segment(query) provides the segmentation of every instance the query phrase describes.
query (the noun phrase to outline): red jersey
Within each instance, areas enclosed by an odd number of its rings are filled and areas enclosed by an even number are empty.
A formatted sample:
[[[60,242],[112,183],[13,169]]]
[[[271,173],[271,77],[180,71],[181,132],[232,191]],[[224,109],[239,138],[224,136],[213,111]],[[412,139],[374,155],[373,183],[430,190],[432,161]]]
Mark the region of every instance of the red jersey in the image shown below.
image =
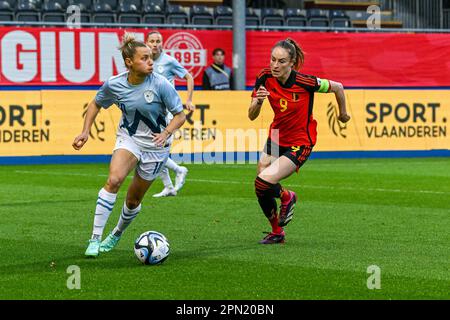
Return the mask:
[[[278,144],[285,147],[306,145],[310,146],[314,146],[316,142],[317,132],[317,123],[313,116],[313,112],[314,92],[318,91],[320,87],[320,79],[316,77],[299,73],[293,70],[285,84],[282,84],[271,74],[270,67],[262,70],[257,78],[254,89],[252,93],[252,97],[256,97],[256,93],[260,86],[264,86],[271,95],[267,97],[274,112],[274,118],[270,128],[269,137]],[[278,129],[279,136],[277,139],[274,129]]]

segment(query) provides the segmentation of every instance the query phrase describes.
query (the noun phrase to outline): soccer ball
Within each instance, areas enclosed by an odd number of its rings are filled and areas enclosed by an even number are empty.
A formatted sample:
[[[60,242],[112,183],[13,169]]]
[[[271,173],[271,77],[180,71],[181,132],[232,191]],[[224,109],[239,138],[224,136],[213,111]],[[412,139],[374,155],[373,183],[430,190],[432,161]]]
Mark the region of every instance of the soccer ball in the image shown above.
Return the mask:
[[[158,232],[154,231],[147,231],[138,237],[135,242],[134,249],[136,257],[140,260],[143,264],[150,265],[158,264],[164,262],[167,258],[169,254],[170,248],[169,243],[166,237],[162,234]]]

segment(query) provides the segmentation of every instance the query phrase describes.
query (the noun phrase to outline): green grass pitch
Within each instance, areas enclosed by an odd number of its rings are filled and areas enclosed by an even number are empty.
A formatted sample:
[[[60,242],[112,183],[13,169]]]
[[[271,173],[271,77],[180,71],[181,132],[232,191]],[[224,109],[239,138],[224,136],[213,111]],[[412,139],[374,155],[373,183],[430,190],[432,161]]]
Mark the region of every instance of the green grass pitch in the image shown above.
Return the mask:
[[[286,228],[286,244],[262,246],[257,243],[270,228],[258,205],[254,192],[255,164],[225,165],[189,165],[188,182],[177,197],[155,199],[150,196],[162,189],[161,181],[155,182],[144,199],[142,211],[126,232],[116,249],[95,259],[84,259],[84,252],[92,229],[93,213],[98,191],[104,185],[109,164],[12,166],[0,166],[0,299],[303,299],[448,299],[450,295],[450,158],[402,159],[309,160],[298,174],[282,183],[299,194],[299,200],[293,220]],[[171,255],[161,266],[144,266],[134,257],[133,244],[138,234],[148,230],[163,232],[171,243]],[[116,224],[130,178],[119,192],[118,200],[105,230],[105,236]],[[69,290],[65,284],[70,276],[66,269],[72,265],[80,266],[81,289]],[[373,264],[380,268],[381,289],[368,290],[366,282],[371,275],[366,269]]]

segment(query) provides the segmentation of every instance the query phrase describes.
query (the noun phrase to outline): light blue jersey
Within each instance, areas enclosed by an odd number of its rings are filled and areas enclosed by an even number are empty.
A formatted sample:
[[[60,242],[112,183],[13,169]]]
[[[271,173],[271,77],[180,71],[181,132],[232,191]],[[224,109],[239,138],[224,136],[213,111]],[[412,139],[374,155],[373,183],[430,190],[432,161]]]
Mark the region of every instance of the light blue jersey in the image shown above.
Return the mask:
[[[132,85],[127,81],[128,71],[109,78],[98,91],[95,98],[96,103],[100,106],[106,109],[115,104],[121,109],[122,115],[117,134],[118,136],[125,135],[130,136],[143,151],[165,151],[170,147],[168,145],[162,148],[155,145],[152,140],[153,133],[161,133],[166,127],[168,123],[166,117],[168,113],[175,114],[183,111],[183,107],[179,95],[171,84],[162,76],[153,73],[146,77],[145,81],[138,85]]]
[[[167,54],[162,52],[158,58],[158,59],[154,60],[154,64],[153,66],[154,72],[163,76],[174,86],[174,82],[175,76],[182,78],[187,74],[187,70],[174,58]]]
[[[154,62],[153,68],[154,72],[161,75],[167,79],[173,86],[175,86],[174,82],[175,76],[182,78],[186,75],[188,71],[174,58],[167,54],[162,51],[160,55]],[[168,114],[166,119],[169,123],[173,117],[171,114]],[[171,143],[173,140],[173,136],[170,136],[168,140]]]

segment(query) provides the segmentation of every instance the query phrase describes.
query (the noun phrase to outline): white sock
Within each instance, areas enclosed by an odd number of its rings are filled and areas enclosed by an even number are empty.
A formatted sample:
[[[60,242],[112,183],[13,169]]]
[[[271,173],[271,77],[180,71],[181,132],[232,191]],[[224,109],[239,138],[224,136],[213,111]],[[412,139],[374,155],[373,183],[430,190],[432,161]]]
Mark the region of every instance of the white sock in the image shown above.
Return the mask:
[[[140,203],[139,206],[134,209],[129,209],[126,205],[126,201],[123,206],[122,210],[117,226],[114,228],[113,233],[116,236],[121,236],[122,234],[129,225],[135,219],[137,215],[140,211],[142,207]]]
[[[111,213],[113,209],[117,196],[117,194],[111,193],[102,188],[99,192],[98,195],[97,203],[95,211],[94,224],[92,235],[93,240],[95,238],[101,240],[103,233],[104,228]]]
[[[181,167],[174,162],[171,158],[168,158],[166,162],[165,167],[171,170],[176,172],[177,173],[181,172]]]
[[[165,188],[173,188],[173,184],[169,174],[167,167],[165,167],[161,170],[160,175],[159,175],[163,183]]]

